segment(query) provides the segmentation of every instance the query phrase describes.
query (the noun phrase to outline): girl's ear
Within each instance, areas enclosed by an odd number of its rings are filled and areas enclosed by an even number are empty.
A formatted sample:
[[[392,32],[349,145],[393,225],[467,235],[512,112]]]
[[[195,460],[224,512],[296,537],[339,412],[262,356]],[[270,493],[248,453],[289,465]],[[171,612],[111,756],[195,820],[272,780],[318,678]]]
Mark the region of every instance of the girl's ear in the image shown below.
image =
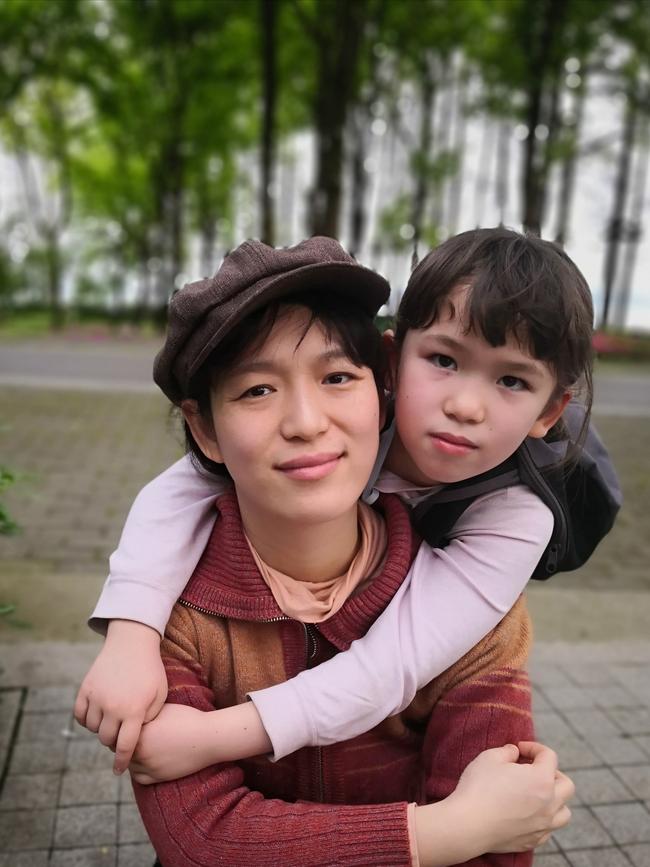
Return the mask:
[[[199,410],[197,401],[188,399],[181,403],[181,410],[185,421],[189,427],[195,441],[205,456],[217,463],[223,463],[223,458],[221,454],[216,435],[212,422],[204,417]]]
[[[543,413],[534,424],[528,434],[529,437],[538,438],[544,437],[547,433],[559,419],[571,398],[571,393],[567,391],[551,401]]]

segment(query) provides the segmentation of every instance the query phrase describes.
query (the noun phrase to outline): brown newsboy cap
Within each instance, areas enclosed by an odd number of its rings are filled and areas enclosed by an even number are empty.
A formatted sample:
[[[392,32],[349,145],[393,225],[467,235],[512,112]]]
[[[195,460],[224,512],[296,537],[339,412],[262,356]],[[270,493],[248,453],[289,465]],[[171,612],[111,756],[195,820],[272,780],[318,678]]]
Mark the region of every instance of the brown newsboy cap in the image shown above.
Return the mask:
[[[312,237],[293,247],[277,249],[258,241],[246,241],[227,255],[214,277],[187,284],[173,296],[168,307],[168,322],[166,340],[154,363],[154,380],[171,401],[177,404],[186,397],[189,383],[209,355],[238,322],[251,312],[278,298],[291,294],[314,289],[338,294],[373,317],[390,296],[389,283],[377,273],[360,265],[333,239],[325,237]]]

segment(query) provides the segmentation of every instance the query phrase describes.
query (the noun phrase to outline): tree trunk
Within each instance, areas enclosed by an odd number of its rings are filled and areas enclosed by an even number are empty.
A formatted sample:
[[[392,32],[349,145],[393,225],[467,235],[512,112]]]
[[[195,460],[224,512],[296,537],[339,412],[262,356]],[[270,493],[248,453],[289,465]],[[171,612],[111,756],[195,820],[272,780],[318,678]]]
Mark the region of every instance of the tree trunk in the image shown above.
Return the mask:
[[[52,226],[43,232],[46,243],[46,257],[48,292],[50,315],[50,325],[53,330],[60,330],[63,324],[63,314],[61,294],[62,268],[59,234],[57,228]]]
[[[579,142],[583,119],[586,93],[586,86],[584,74],[581,83],[575,94],[575,122],[571,133],[572,137],[571,149],[563,161],[560,182],[557,223],[555,235],[555,241],[564,247],[568,236],[571,209],[574,193],[579,151]]]
[[[453,150],[457,155],[457,162],[456,169],[449,181],[447,218],[446,223],[448,235],[455,235],[457,231],[463,186],[463,169],[466,138],[465,93],[464,71],[461,62],[457,70],[455,90],[455,116],[454,133],[452,141]]]
[[[622,267],[621,276],[614,308],[613,323],[615,327],[622,330],[625,328],[639,244],[642,236],[642,222],[649,165],[650,161],[650,154],[645,145],[650,124],[646,116],[643,125],[645,129],[638,137],[639,145],[636,152],[633,183],[633,195],[628,226],[626,251]]]
[[[547,125],[550,133],[553,122],[553,95],[549,97],[546,89],[548,72],[555,63],[555,43],[561,30],[567,7],[566,0],[538,0],[539,17],[535,14],[536,8],[531,6],[528,39],[524,47],[529,62],[528,73],[529,87],[527,97],[526,123],[529,133],[524,141],[523,182],[524,201],[522,222],[525,230],[540,236],[542,226],[545,192],[548,142],[538,139],[536,131],[543,122]],[[557,73],[552,86],[557,86]],[[545,112],[545,102],[551,103]]]
[[[495,127],[488,115],[483,118],[483,124],[478,156],[474,193],[474,207],[475,225],[480,228],[483,224],[488,191],[490,185],[495,139]]]
[[[509,195],[510,142],[511,133],[512,131],[510,125],[506,120],[502,120],[499,125],[497,148],[497,158],[495,166],[496,177],[495,182],[496,204],[499,217],[499,225],[504,227],[506,220],[506,213]]]
[[[359,109],[351,123],[351,198],[349,251],[352,256],[357,256],[362,244],[366,218],[366,209],[365,204],[368,178],[364,163],[366,151],[365,140],[365,127],[369,120],[368,114]]]
[[[413,259],[417,260],[417,249],[420,240],[429,187],[428,164],[431,155],[432,133],[432,118],[436,92],[432,60],[429,56],[425,55],[422,60],[419,79],[420,93],[420,127],[418,149],[414,157],[414,166],[416,183],[414,192],[411,222],[414,231],[413,240]]]
[[[321,25],[316,35],[318,47],[318,81],[314,104],[314,125],[316,137],[316,177],[311,199],[311,233],[337,237],[341,199],[341,181],[343,158],[343,136],[348,110],[356,92],[360,51],[365,21],[366,0],[334,0],[321,8],[321,18],[329,10],[330,19]]]
[[[263,105],[260,185],[261,241],[273,246],[275,242],[275,230],[273,185],[275,162],[276,138],[276,98],[277,94],[276,73],[276,32],[278,0],[259,0],[260,8],[263,67]]]
[[[637,113],[636,96],[633,86],[630,86],[626,105],[618,162],[612,211],[608,226],[607,241],[604,264],[604,292],[602,313],[600,326],[607,329],[609,322],[609,313],[613,289],[617,271],[619,250],[626,229],[624,220],[630,173],[631,156],[634,145]]]

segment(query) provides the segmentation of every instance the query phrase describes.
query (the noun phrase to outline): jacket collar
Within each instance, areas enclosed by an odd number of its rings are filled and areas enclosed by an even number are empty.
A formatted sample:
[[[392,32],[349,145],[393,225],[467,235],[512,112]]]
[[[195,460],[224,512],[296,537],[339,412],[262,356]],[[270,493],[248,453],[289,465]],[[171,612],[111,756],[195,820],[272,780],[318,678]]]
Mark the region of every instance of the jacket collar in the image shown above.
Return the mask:
[[[180,599],[184,603],[221,617],[253,621],[287,620],[258,571],[244,535],[235,491],[228,491],[219,498],[216,504],[219,514],[207,546]],[[323,635],[340,649],[347,647],[351,641],[363,634],[391,599],[406,576],[417,544],[406,509],[395,496],[383,495],[378,502],[387,524],[388,538],[387,554],[382,571],[362,592],[350,598],[332,618],[318,625]]]

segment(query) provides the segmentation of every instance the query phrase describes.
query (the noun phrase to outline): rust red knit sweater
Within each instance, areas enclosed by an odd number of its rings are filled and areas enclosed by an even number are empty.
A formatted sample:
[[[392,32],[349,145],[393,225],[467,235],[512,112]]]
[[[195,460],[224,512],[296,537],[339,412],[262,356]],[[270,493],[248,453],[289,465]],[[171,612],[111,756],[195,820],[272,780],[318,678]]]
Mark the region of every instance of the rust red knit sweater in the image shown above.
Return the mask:
[[[406,803],[436,800],[452,791],[463,768],[481,749],[532,736],[526,675],[512,671],[524,659],[528,643],[526,612],[513,610],[505,629],[499,628],[464,659],[421,692],[407,710],[359,738],[324,748],[306,748],[274,764],[263,758],[215,766],[183,779],[150,787],[135,787],[137,801],[149,834],[164,867],[275,865],[281,867],[316,865],[411,865]],[[162,649],[169,682],[169,700],[208,711],[244,700],[246,693],[279,682],[349,646],[378,616],[406,576],[416,543],[407,512],[395,497],[382,500],[390,540],[383,572],[327,622],[309,628],[284,616],[258,572],[243,534],[236,498],[231,493],[219,498],[219,517],[205,553],[172,616]],[[522,867],[528,862],[509,855],[472,862]]]

